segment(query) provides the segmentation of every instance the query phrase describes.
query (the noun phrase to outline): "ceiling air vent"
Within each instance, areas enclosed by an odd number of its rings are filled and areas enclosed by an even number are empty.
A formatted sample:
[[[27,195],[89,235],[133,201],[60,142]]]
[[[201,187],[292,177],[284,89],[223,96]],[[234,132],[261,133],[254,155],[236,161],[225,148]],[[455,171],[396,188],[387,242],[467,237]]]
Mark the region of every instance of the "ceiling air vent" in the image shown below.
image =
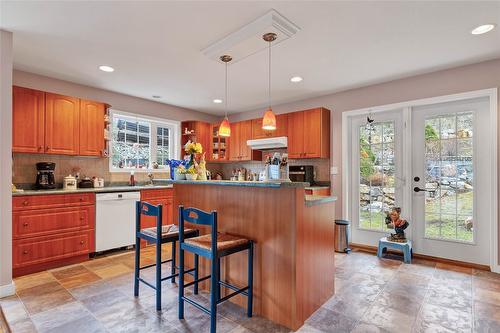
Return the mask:
[[[262,50],[267,49],[268,45],[262,42],[262,36],[266,33],[272,32],[277,34],[277,40],[272,45],[278,44],[290,38],[300,30],[298,26],[273,9],[264,15],[225,37],[215,42],[202,50],[204,55],[216,61],[220,61],[219,58],[221,54],[230,54],[233,59],[233,64]]]

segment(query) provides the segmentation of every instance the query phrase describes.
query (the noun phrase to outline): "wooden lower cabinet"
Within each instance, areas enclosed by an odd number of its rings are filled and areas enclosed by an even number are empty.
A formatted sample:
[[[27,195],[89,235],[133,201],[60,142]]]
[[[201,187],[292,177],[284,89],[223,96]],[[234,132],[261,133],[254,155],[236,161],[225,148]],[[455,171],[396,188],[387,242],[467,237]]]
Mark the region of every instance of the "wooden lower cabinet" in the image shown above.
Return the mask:
[[[19,196],[13,198],[13,276],[19,276],[87,260],[89,253],[95,252],[95,193],[84,193],[82,194],[41,195],[33,196]]]
[[[13,213],[13,237],[17,239],[22,238],[50,235],[56,233],[89,229],[94,229],[95,211],[94,206],[86,206],[82,207],[71,207],[36,210],[27,210]]]
[[[60,234],[39,238],[31,238],[13,241],[13,266],[14,270],[21,267],[50,262],[71,257],[82,255],[88,255],[89,252],[93,252],[95,247],[94,242],[94,230],[88,230],[79,232]]]

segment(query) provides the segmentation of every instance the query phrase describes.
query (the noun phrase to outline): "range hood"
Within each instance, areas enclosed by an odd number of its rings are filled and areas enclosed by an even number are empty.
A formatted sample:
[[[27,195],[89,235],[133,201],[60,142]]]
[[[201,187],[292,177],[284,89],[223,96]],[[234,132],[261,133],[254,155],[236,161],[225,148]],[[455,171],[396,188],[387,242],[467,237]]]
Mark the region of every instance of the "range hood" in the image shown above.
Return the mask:
[[[284,136],[282,137],[278,137],[259,139],[251,140],[247,140],[247,145],[253,150],[264,150],[269,149],[286,148],[288,143],[287,139],[288,138]]]

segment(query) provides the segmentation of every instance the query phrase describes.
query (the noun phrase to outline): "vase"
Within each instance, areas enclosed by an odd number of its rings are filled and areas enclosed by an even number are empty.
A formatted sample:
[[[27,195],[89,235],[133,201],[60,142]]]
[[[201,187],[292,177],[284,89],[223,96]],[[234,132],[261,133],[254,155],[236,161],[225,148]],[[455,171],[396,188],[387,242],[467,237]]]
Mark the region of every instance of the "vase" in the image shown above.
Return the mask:
[[[190,159],[186,167],[186,169],[188,169],[192,166],[194,165],[194,161],[195,157],[194,154],[190,154]]]
[[[187,174],[185,175],[187,180],[197,180],[198,175],[196,174]]]

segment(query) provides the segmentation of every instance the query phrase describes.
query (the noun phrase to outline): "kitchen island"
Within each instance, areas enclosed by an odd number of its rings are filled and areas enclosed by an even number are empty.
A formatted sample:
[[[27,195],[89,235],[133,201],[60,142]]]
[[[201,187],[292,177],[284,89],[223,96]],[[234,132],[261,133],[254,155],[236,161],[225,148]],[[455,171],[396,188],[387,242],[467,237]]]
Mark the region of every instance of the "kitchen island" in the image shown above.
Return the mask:
[[[308,183],[280,183],[213,181],[174,181],[174,206],[196,207],[207,211],[216,210],[218,214],[218,227],[220,232],[241,236],[255,241],[254,266],[254,313],[294,330],[302,326],[306,319],[334,294],[334,219],[335,197],[326,197],[306,196],[304,190]],[[246,253],[238,253],[222,259],[221,278],[241,286],[246,286]],[[200,276],[209,274],[209,263],[202,260]],[[232,301],[244,306],[246,298],[237,295]],[[208,233],[210,229],[197,226],[202,234]],[[174,221],[178,220],[178,210],[174,208]],[[191,257],[187,256],[187,265],[190,266]]]

